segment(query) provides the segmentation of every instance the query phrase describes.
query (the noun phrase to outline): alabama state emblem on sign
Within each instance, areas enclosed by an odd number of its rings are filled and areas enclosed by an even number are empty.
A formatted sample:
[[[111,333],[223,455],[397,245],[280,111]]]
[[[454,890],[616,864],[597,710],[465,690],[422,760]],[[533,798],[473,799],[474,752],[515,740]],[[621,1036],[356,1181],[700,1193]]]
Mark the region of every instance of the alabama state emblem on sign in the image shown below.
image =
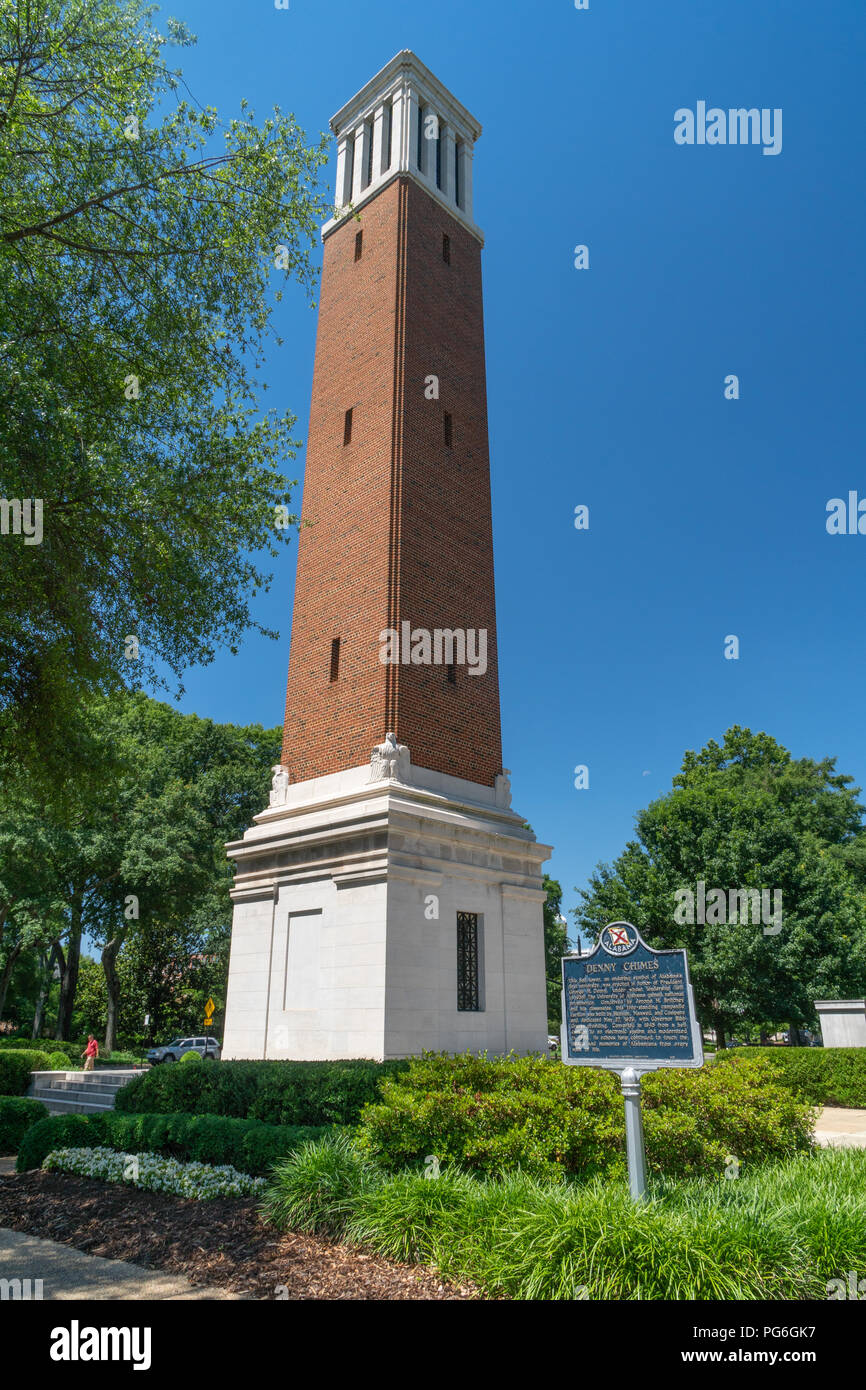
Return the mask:
[[[611,923],[603,929],[600,938],[600,944],[607,953],[613,956],[622,956],[629,953],[635,949],[638,943],[638,935],[634,928],[628,923]]]

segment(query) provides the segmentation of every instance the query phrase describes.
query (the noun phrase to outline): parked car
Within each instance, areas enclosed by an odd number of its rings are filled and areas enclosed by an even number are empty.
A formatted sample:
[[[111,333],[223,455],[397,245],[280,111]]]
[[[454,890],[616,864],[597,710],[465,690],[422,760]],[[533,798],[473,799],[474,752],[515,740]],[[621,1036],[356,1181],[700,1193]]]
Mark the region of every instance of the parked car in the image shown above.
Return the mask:
[[[221,1045],[215,1037],[195,1036],[175,1038],[165,1045],[152,1048],[147,1053],[146,1060],[153,1065],[178,1061],[183,1054],[190,1051],[196,1051],[205,1059],[218,1061],[221,1053]]]

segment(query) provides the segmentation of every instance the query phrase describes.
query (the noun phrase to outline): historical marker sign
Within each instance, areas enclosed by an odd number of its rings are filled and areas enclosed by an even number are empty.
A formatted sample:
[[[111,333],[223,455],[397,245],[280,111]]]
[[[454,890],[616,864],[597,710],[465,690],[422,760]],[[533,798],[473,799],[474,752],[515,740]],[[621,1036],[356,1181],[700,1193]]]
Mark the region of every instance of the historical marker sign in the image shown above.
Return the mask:
[[[628,922],[613,922],[604,927],[594,950],[588,956],[563,958],[562,1060],[569,1065],[587,1065],[618,1071],[625,1104],[626,1138],[630,1192],[635,1201],[643,1199],[646,1189],[646,1164],[641,1108],[641,1073],[664,1067],[699,1067],[703,1065],[702,1035],[696,1016],[684,949],[658,951],[646,945],[636,928]]]
[[[563,1024],[562,1057],[567,1064],[590,1065],[621,1071],[631,1068],[639,1072],[665,1067],[697,1067],[703,1065],[702,1035],[696,1018],[685,950],[657,951],[645,944],[633,924],[617,921],[603,928],[594,951],[588,956],[563,958]]]

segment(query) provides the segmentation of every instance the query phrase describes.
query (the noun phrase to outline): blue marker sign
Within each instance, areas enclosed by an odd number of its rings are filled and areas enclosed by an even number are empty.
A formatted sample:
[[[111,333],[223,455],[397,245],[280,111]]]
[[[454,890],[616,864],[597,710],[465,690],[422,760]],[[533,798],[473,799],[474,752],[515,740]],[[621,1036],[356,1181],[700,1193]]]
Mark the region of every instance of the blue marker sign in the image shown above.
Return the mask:
[[[645,944],[636,928],[628,922],[613,922],[604,928],[591,955],[563,958],[563,1019],[562,1060],[569,1064],[642,1072],[664,1067],[698,1067],[703,1065],[702,1035],[696,1017],[685,950],[655,950]]]

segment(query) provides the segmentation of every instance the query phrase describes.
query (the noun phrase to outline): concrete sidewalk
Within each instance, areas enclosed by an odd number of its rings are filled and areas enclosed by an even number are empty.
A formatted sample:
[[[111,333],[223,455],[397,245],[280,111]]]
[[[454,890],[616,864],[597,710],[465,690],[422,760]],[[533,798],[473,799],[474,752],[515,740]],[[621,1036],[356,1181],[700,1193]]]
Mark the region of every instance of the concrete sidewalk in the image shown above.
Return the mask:
[[[825,1107],[821,1110],[816,1124],[815,1137],[818,1144],[826,1146],[866,1148],[866,1109],[831,1107]]]
[[[34,1280],[42,1279],[42,1295],[45,1300],[154,1300],[177,1301],[200,1300],[238,1300],[244,1297],[222,1289],[193,1286],[185,1277],[152,1270],[122,1261],[85,1254],[67,1245],[0,1227],[0,1280],[30,1280],[31,1298],[35,1289]]]

